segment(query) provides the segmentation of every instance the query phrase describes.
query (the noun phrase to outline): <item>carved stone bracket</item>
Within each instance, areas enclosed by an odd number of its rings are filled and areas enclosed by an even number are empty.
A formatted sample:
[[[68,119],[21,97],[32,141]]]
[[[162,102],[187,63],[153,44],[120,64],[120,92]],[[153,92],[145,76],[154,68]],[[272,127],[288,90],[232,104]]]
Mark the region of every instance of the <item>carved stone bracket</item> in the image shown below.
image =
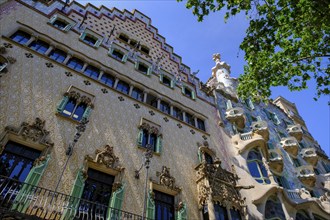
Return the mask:
[[[161,172],[156,172],[156,176],[159,177],[159,182],[155,184],[157,184],[160,185],[175,191],[177,192],[181,192],[182,188],[175,185],[175,179],[174,177],[170,175],[170,168],[163,166]]]
[[[97,149],[95,152],[95,158],[89,155],[86,155],[85,158],[87,161],[91,161],[99,165],[103,165],[107,168],[109,168],[114,169],[118,171],[122,171],[124,168],[116,163],[120,162],[119,161],[119,158],[115,155],[113,150],[113,146],[106,145],[106,146],[101,149]]]

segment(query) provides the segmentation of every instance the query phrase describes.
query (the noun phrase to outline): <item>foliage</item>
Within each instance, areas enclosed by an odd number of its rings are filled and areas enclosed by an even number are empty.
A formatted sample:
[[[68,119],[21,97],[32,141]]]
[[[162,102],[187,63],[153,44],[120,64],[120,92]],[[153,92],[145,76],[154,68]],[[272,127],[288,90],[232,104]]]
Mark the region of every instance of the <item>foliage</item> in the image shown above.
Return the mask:
[[[187,0],[186,7],[192,8],[193,14],[197,16],[200,21],[211,12],[226,10],[225,20],[239,13],[244,12],[249,19],[249,26],[246,31],[246,35],[240,47],[245,53],[245,59],[248,63],[244,68],[244,73],[239,78],[240,83],[238,87],[238,93],[242,98],[251,97],[255,100],[259,99],[266,100],[271,94],[271,86],[286,86],[292,91],[297,91],[308,88],[307,82],[314,78],[316,82],[316,89],[315,100],[321,96],[330,94],[329,86],[330,78],[330,0],[226,0]]]

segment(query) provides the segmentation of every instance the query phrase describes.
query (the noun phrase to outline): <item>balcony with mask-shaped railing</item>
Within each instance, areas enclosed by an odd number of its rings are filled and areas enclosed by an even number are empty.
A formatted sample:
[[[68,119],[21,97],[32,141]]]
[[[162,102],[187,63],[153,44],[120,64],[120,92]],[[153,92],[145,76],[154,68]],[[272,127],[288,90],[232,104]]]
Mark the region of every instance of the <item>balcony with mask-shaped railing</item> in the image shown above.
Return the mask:
[[[266,142],[269,140],[269,132],[268,125],[266,121],[261,120],[257,119],[259,120],[257,121],[252,122],[251,127],[251,128],[253,132],[262,136]]]
[[[305,185],[309,187],[314,187],[315,185],[316,180],[316,176],[314,172],[313,166],[311,165],[304,165],[302,166],[296,167],[296,171],[298,179]]]
[[[304,148],[300,150],[300,154],[303,159],[307,162],[313,166],[315,166],[317,163],[319,158],[316,152],[316,149],[314,148]]]
[[[289,134],[290,135],[294,137],[299,141],[301,141],[302,140],[303,132],[301,128],[301,125],[297,124],[293,125],[290,125],[286,128],[288,129],[286,129]]]
[[[284,137],[286,138],[282,138],[280,143],[284,150],[288,152],[291,155],[295,157],[298,155],[299,148],[299,144],[295,138],[293,137]]]
[[[225,118],[230,122],[233,124],[235,124],[238,128],[243,129],[245,126],[245,121],[244,112],[243,108],[237,107],[233,107],[235,108],[230,108],[226,110],[225,114]]]
[[[283,160],[282,154],[280,150],[280,149],[276,148],[278,149],[272,149],[268,150],[269,154],[269,159],[268,164],[271,170],[275,171],[277,173],[282,173],[284,165]]]

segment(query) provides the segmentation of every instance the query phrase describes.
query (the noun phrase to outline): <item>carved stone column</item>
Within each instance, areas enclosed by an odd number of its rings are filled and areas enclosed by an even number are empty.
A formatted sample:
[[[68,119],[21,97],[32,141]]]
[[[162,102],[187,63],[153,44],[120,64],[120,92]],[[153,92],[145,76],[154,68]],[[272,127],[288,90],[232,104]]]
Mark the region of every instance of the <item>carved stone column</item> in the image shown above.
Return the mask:
[[[291,217],[288,212],[284,203],[283,199],[282,194],[281,192],[277,192],[277,195],[280,201],[283,211],[285,215],[286,220],[287,219],[290,219]]]
[[[81,72],[84,72],[86,69],[88,65],[88,64],[89,63],[85,62],[82,69],[81,68]]]
[[[131,96],[132,94],[132,93],[134,86],[132,84],[130,85],[129,94],[127,95]]]
[[[50,46],[47,50],[44,55],[48,56],[53,49],[54,49],[54,45],[50,45]]]
[[[36,36],[31,36],[31,38],[23,45],[27,46],[33,42],[36,38]]]
[[[119,80],[117,77],[115,80],[114,87],[113,87],[115,90],[118,84]]]
[[[210,192],[207,200],[207,204],[208,210],[209,220],[216,220],[215,212],[214,207],[213,201],[211,193]]]
[[[157,100],[157,109],[160,109],[161,99],[159,97]]]
[[[171,104],[170,109],[170,115],[174,116],[173,115],[173,106]]]
[[[64,61],[63,62],[63,63],[65,66],[71,57],[72,59],[72,54],[69,52],[68,52],[66,57]]]
[[[103,77],[104,72],[105,71],[101,69],[100,72],[98,79],[99,80],[101,80],[102,75]]]
[[[143,102],[146,103],[147,99],[147,94],[148,94],[146,90],[145,92],[144,90],[143,95],[144,93]]]

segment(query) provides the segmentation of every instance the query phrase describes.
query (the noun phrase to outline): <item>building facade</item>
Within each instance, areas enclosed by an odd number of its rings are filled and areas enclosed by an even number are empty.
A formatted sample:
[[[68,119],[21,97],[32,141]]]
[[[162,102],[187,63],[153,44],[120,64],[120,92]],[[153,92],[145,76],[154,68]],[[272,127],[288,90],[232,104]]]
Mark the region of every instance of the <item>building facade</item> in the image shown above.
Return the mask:
[[[151,24],[150,18],[136,10],[132,12],[95,6],[57,0],[1,0],[0,5],[1,38],[0,43],[0,104],[0,216],[5,219],[137,219],[328,219],[330,215],[330,160],[308,131],[294,104],[281,97],[267,104],[238,99],[235,91],[237,80],[230,77],[230,66],[221,60],[220,54],[213,54],[215,65],[212,69],[212,75],[206,85],[193,75],[189,67],[181,62],[181,58]]]

